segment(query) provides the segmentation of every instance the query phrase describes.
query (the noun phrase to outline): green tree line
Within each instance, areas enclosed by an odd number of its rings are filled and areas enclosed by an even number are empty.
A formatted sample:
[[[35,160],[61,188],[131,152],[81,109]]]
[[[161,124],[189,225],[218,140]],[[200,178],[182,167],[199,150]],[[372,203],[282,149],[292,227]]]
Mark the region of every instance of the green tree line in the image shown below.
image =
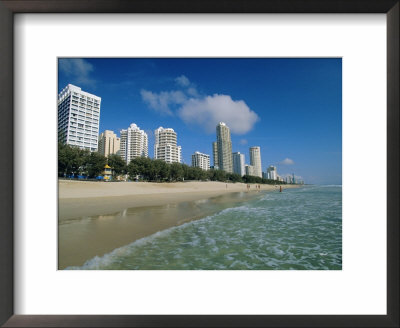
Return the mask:
[[[169,164],[161,160],[157,160],[144,157],[140,157],[133,159],[127,166],[124,160],[118,155],[113,154],[107,158],[98,153],[59,143],[58,150],[58,168],[59,176],[66,177],[73,175],[84,175],[90,178],[94,178],[100,175],[107,163],[112,168],[113,176],[115,177],[122,174],[128,174],[130,180],[136,180],[158,182],[187,181],[188,180],[234,182],[268,184],[284,184],[284,182],[275,181],[253,176],[246,175],[242,177],[238,174],[234,173],[228,173],[224,171],[211,169],[207,171],[197,167],[192,167],[185,164],[175,163]]]
[[[61,143],[58,143],[58,175],[61,177],[68,177],[72,175],[83,175],[89,178],[95,178],[101,174],[106,164],[113,168],[114,175],[118,175],[126,173],[126,165],[119,155],[110,155],[108,158],[96,152],[91,152],[88,150],[83,150],[79,148]]]

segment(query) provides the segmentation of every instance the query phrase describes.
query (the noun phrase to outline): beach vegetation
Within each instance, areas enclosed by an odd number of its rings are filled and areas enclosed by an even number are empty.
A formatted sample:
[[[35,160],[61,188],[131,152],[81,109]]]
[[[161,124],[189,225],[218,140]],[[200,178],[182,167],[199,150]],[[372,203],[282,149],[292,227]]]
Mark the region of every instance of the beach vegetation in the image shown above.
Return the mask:
[[[81,148],[71,146],[61,142],[58,142],[58,175],[63,177],[68,176],[81,174],[84,164],[89,152],[85,150],[79,149]]]
[[[170,165],[170,177],[172,181],[180,181],[184,179],[184,171],[181,163],[173,163],[171,164]]]
[[[112,168],[113,172],[113,176],[117,176],[122,174],[126,174],[127,172],[127,167],[126,162],[122,159],[120,155],[114,154],[110,154],[107,159],[107,164]]]
[[[100,175],[104,169],[105,164],[106,165],[107,161],[106,157],[96,152],[85,153],[84,160],[83,173],[87,173],[85,175],[89,178],[95,178]]]
[[[234,183],[239,182],[243,182],[241,175],[240,175],[236,173],[227,173],[226,177],[228,178],[226,179]]]

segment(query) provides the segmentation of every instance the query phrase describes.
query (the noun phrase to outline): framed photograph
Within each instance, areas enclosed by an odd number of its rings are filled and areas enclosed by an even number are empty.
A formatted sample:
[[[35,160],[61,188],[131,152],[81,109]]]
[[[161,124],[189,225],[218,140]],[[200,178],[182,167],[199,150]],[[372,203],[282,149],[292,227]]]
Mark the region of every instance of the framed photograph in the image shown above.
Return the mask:
[[[1,75],[2,147],[8,155],[1,172],[1,218],[0,323],[6,327],[17,326],[217,326],[315,327],[348,326],[398,327],[399,175],[399,1],[310,1],[289,0],[281,2],[174,2],[98,1],[87,3],[64,1],[1,1]]]

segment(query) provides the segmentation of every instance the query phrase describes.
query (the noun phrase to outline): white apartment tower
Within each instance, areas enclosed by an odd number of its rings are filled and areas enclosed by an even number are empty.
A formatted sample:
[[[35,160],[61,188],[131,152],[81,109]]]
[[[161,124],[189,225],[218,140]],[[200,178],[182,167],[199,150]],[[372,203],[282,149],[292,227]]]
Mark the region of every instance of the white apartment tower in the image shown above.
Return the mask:
[[[267,168],[267,175],[268,179],[273,180],[277,180],[278,175],[277,174],[277,170],[275,166],[272,165]]]
[[[247,165],[246,163],[245,168],[245,174],[251,176],[256,176],[255,169],[255,167],[251,165]]]
[[[210,168],[210,155],[201,153],[197,151],[193,154],[192,155],[192,166],[194,167],[198,167],[204,170],[209,170]]]
[[[125,160],[128,165],[132,159],[139,157],[148,157],[148,135],[135,124],[133,122],[128,129],[124,129],[120,131],[120,153],[121,157]]]
[[[217,142],[217,146],[218,162],[219,169],[223,170],[229,173],[233,173],[232,150],[232,145],[229,127],[225,123],[221,122],[216,127]]]
[[[232,154],[233,160],[233,172],[243,176],[246,174],[245,169],[245,155],[240,153],[241,152],[235,152]]]
[[[261,156],[260,151],[260,147],[256,146],[252,147],[251,146],[249,150],[250,154],[250,165],[253,166],[254,166],[254,175],[258,177],[262,178]]]
[[[82,91],[80,87],[69,84],[58,94],[58,140],[69,145],[89,150],[93,152],[98,150],[98,139],[100,115],[100,110],[101,98],[95,95]]]
[[[120,140],[114,132],[109,130],[105,130],[104,132],[100,134],[99,138],[98,147],[98,152],[102,155],[107,157],[112,154],[116,154],[119,152],[120,148]]]
[[[177,146],[177,133],[171,128],[166,128],[160,127],[155,130],[154,158],[155,159],[160,159],[168,163],[181,162],[181,146]]]

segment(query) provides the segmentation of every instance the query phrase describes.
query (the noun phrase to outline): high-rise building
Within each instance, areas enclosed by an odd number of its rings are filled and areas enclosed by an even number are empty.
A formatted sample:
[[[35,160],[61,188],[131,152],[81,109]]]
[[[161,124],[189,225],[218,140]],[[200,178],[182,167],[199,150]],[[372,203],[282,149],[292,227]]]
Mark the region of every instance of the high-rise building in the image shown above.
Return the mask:
[[[213,142],[212,144],[213,148],[213,155],[214,169],[218,169],[219,168],[218,157],[218,146],[217,142]]]
[[[246,174],[245,169],[245,155],[240,153],[241,152],[235,152],[232,154],[233,162],[233,172],[243,176]]]
[[[120,152],[121,158],[125,160],[128,165],[132,159],[139,157],[148,157],[148,137],[147,133],[140,129],[136,124],[132,123],[128,129],[124,129],[120,131]]]
[[[251,165],[247,165],[246,163],[245,168],[245,174],[251,176],[256,176],[255,167]]]
[[[114,132],[109,130],[105,130],[104,132],[100,134],[99,138],[98,147],[98,152],[102,155],[107,157],[112,154],[116,154],[119,152],[120,148],[120,140]]]
[[[249,150],[250,154],[250,165],[254,166],[254,175],[262,178],[262,171],[261,160],[260,147],[256,146],[252,147],[251,146]]]
[[[160,127],[155,130],[154,159],[160,159],[168,163],[181,162],[181,146],[177,146],[177,133],[171,128],[166,128]]]
[[[58,140],[69,145],[76,146],[82,149],[86,149],[92,151],[98,151],[98,139],[100,115],[100,110],[101,98],[95,95],[82,91],[80,87],[69,84],[58,94]]]
[[[192,166],[194,167],[198,167],[204,170],[209,170],[210,168],[210,155],[201,153],[197,151],[193,154],[192,155]]]
[[[232,150],[232,145],[229,127],[225,123],[221,122],[216,127],[217,142],[218,162],[219,169],[223,170],[229,173],[233,173]]]
[[[277,170],[275,166],[272,165],[268,167],[267,170],[268,179],[273,180],[277,180]]]

